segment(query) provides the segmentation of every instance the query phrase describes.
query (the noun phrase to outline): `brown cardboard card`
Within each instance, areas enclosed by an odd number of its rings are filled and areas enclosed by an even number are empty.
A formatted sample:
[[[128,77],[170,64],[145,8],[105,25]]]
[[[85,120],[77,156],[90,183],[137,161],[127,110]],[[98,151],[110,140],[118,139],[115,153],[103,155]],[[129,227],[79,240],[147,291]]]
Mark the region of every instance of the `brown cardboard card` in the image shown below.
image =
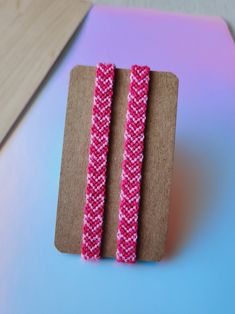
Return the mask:
[[[151,71],[150,76],[150,85],[145,134],[144,162],[142,175],[137,254],[137,260],[156,261],[161,259],[164,255],[168,221],[168,216],[173,167],[173,161],[175,134],[178,85],[178,80],[175,74]],[[57,217],[55,239],[55,245],[61,252],[70,253],[81,253],[81,248],[83,217],[83,209],[85,202],[86,179],[90,136],[91,119],[96,67],[76,66],[71,73],[64,139]],[[127,107],[127,99],[129,84],[130,71],[126,69],[116,69],[115,73],[114,92],[112,107],[112,114],[107,172],[106,196],[102,244],[102,257],[116,257],[116,238],[118,221],[121,169],[123,152],[125,120]]]

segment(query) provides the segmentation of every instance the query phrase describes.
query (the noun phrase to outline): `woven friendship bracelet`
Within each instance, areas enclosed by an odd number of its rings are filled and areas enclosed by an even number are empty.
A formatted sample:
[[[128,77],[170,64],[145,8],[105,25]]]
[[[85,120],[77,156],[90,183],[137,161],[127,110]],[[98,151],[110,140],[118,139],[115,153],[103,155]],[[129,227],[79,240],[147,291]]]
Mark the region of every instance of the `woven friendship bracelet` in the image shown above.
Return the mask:
[[[106,174],[109,134],[111,115],[111,105],[113,92],[114,70],[114,64],[98,64],[96,71],[96,76],[93,107],[89,156],[87,175],[86,200],[84,211],[84,213],[82,247],[82,257],[87,260],[95,260],[100,258],[100,250],[102,233],[103,217],[105,197]]]
[[[146,114],[149,83],[149,77],[150,69],[146,66],[140,66],[134,65],[131,69],[130,85],[128,99],[128,107],[127,111],[125,133],[124,138],[125,142],[124,147],[124,152],[122,168],[121,189],[120,197],[119,220],[117,238],[117,250],[116,257],[118,262],[133,263],[136,261],[136,249],[137,239],[138,219],[141,179],[141,173],[143,157],[144,139],[144,134]]]

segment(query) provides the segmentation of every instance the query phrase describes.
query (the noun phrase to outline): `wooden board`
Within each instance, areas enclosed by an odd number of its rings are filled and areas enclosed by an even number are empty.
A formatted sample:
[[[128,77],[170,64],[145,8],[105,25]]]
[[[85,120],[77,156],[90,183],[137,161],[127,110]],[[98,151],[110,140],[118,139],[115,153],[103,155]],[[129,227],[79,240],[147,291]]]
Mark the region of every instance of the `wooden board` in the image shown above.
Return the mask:
[[[140,209],[138,247],[137,256],[139,260],[155,261],[160,259],[164,256],[166,238],[173,165],[174,143],[175,138],[178,79],[172,73],[151,72],[150,79],[150,89],[146,125],[144,158]],[[59,196],[55,240],[55,245],[60,251],[68,253],[80,253],[81,247],[83,216],[83,209],[85,202],[85,194],[92,108],[95,77],[95,68],[79,66],[72,71],[69,92],[65,130]],[[112,113],[110,142],[107,171],[107,188],[105,210],[104,230],[102,242],[102,257],[115,257],[116,251],[116,238],[118,219],[121,168],[123,152],[124,131],[130,71],[118,68],[115,73],[114,94],[112,105]]]
[[[0,45],[0,140],[0,145],[16,121],[20,114],[28,103],[69,40],[87,13],[91,6],[90,2],[74,0],[35,0],[11,1],[7,0],[0,3],[0,24],[1,28],[0,33],[1,38]]]

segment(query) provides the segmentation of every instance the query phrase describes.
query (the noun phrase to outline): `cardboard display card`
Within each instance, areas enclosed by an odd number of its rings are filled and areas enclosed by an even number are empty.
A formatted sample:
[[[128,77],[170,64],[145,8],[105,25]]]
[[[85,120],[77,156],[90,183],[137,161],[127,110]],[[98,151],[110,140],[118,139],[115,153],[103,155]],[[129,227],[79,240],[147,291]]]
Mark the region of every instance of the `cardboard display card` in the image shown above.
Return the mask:
[[[174,74],[165,72],[150,72],[150,85],[145,134],[145,142],[141,189],[137,253],[137,260],[156,261],[161,259],[164,254],[168,223],[168,217],[173,167],[173,162],[176,120],[178,85],[178,79]],[[80,254],[81,249],[83,218],[83,208],[85,203],[86,181],[90,136],[91,119],[96,67],[76,66],[71,73],[64,139],[57,217],[55,239],[55,245],[60,252]],[[116,240],[120,194],[121,167],[123,155],[124,133],[130,75],[130,71],[126,69],[116,69],[115,74],[109,149],[107,172],[106,195],[104,218],[102,246],[102,257],[116,257]]]

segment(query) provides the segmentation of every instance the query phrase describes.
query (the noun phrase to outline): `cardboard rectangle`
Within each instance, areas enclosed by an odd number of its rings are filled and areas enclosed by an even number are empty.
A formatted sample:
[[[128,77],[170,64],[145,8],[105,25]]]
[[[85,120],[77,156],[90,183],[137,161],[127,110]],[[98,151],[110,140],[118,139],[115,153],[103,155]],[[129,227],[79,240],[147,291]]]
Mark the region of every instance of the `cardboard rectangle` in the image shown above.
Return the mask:
[[[146,123],[144,156],[139,224],[137,256],[138,260],[153,261],[159,260],[164,256],[165,243],[167,231],[170,195],[172,176],[177,104],[178,80],[174,74],[159,72],[150,72],[150,88]],[[73,69],[71,74],[65,130],[59,195],[55,239],[55,245],[61,252],[70,253],[80,253],[81,248],[83,217],[83,209],[85,202],[86,179],[90,136],[91,118],[95,77],[95,67],[78,66]],[[102,257],[115,257],[116,251],[116,238],[118,219],[121,168],[123,152],[125,119],[126,113],[130,71],[123,69],[117,69],[115,73],[114,94],[112,105],[112,115],[110,135],[110,143],[108,159],[107,180],[107,186],[102,247]]]

